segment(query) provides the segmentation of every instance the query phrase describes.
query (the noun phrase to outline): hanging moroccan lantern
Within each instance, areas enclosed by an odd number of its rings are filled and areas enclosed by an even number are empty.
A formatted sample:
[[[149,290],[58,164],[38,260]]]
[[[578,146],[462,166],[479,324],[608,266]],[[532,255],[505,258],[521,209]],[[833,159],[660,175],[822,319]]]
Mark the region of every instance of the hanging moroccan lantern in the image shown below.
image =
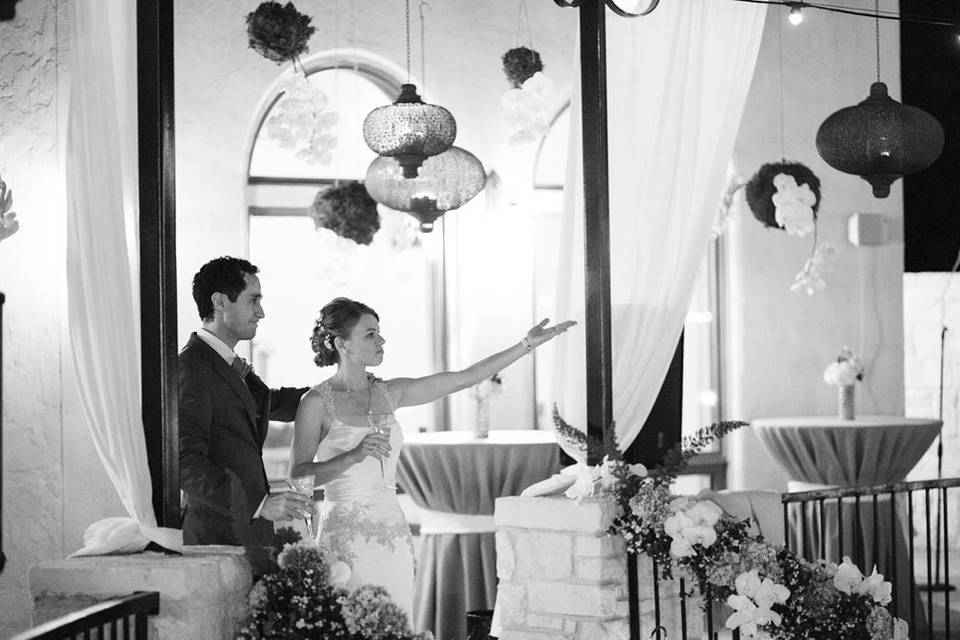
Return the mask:
[[[392,104],[376,108],[367,115],[363,124],[363,137],[370,148],[379,155],[396,158],[402,168],[404,178],[411,179],[416,177],[418,169],[427,157],[434,156],[449,149],[455,140],[457,129],[455,120],[450,112],[441,106],[423,103],[413,84],[403,84],[397,100]]]
[[[378,202],[392,209],[409,213],[418,219],[424,232],[432,231],[434,221],[445,212],[458,208],[474,197],[483,188],[486,179],[483,167],[479,160],[469,152],[457,147],[451,147],[447,151],[425,159],[415,178],[405,178],[405,169],[397,158],[380,156],[372,162],[367,171],[364,184],[371,197]]]
[[[902,104],[889,97],[885,83],[877,82],[871,85],[869,97],[857,105],[843,108],[829,116],[821,125],[816,136],[817,151],[831,167],[843,172],[858,175],[871,184],[874,197],[881,198],[888,197],[891,183],[902,176],[918,172],[928,167],[939,157],[944,145],[944,133],[941,124],[930,114],[919,108]]]

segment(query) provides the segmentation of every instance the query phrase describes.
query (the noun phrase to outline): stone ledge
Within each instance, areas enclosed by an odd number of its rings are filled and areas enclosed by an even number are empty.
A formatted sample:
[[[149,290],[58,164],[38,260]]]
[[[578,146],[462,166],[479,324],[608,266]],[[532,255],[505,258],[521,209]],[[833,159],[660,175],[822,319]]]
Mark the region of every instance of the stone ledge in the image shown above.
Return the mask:
[[[31,567],[29,574],[31,596],[34,602],[34,625],[80,609],[94,602],[138,591],[156,591],[160,593],[160,614],[149,619],[149,639],[154,640],[231,640],[236,637],[237,626],[246,612],[246,597],[252,582],[250,570],[241,547],[191,547],[182,557],[151,552],[124,556],[91,556],[54,561]]]
[[[561,496],[535,497],[522,497],[517,496],[497,498],[494,517],[497,527],[504,527],[581,533],[604,534],[612,522],[616,509],[615,505],[606,500],[586,499],[580,502]]]

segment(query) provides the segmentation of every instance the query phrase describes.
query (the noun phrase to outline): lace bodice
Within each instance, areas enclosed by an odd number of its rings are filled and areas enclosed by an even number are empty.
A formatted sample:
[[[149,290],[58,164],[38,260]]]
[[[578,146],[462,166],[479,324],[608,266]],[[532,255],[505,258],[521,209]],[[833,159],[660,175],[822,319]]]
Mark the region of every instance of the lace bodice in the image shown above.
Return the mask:
[[[316,387],[327,411],[332,418],[330,430],[320,442],[315,457],[316,461],[325,461],[355,448],[363,438],[377,427],[389,430],[391,449],[389,457],[383,459],[382,472],[380,461],[370,456],[350,467],[340,476],[324,485],[325,500],[336,502],[368,501],[380,493],[387,491],[393,493],[388,487],[395,484],[397,464],[403,440],[401,427],[394,415],[395,407],[384,382],[371,377],[371,393],[380,394],[390,409],[389,413],[374,413],[364,417],[346,416],[342,419],[337,409],[333,391],[329,381],[324,381]]]

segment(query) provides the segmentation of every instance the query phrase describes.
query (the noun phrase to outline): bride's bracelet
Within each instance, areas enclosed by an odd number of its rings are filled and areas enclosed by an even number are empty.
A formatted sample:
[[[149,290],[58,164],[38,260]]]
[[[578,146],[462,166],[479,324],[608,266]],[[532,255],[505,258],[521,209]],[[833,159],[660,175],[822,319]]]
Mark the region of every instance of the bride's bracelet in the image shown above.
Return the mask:
[[[523,336],[520,341],[521,345],[526,349],[527,353],[532,353],[535,347],[532,345],[530,343],[526,336]]]

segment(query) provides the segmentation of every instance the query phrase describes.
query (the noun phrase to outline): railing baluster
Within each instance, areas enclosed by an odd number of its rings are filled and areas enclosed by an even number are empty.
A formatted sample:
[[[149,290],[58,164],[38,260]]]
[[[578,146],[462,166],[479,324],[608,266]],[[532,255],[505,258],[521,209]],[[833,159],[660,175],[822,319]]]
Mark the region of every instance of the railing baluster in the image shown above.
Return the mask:
[[[808,530],[806,525],[807,519],[806,515],[807,503],[801,503],[800,506],[801,540],[801,551],[800,555],[804,557],[809,557],[810,549],[808,543]]]
[[[942,533],[944,542],[943,547],[944,579],[944,608],[945,612],[944,619],[945,633],[944,638],[951,638],[951,630],[950,625],[951,611],[950,602],[951,580],[949,568],[949,559],[948,516],[948,507],[950,503],[947,500],[947,487],[941,487],[941,503],[943,506],[942,514],[943,524],[943,529]]]
[[[655,607],[655,630],[657,640],[662,640],[661,633],[661,614],[659,588],[659,571],[656,561],[653,561],[653,587]]]
[[[681,624],[681,639],[686,640],[688,632],[687,630],[686,597],[685,579],[680,577],[679,582],[680,612]]]
[[[851,553],[854,563],[861,567],[864,566],[866,553],[864,549],[862,514],[861,496],[858,493],[854,498],[854,517],[852,549]]]
[[[909,550],[909,565],[910,583],[915,586],[915,544],[914,542],[916,533],[914,524],[913,491],[907,492],[908,502],[908,520],[909,534],[908,538]],[[916,597],[910,597],[910,617],[909,624],[911,630],[915,629],[916,619]]]
[[[835,561],[839,563],[842,559],[844,550],[844,534],[843,501],[842,495],[837,498],[838,533],[838,538],[839,542],[836,557],[832,558],[825,558],[828,560]]]
[[[931,580],[932,576],[931,551],[932,547],[931,541],[930,510],[930,488],[924,489],[925,511],[926,546],[927,550],[926,557],[927,581],[927,591],[928,595],[927,602],[927,636],[928,640],[932,639],[933,617],[933,592],[931,588],[932,584]]]
[[[706,592],[702,595],[707,604],[706,608],[707,626],[707,638],[714,638],[713,613],[713,607],[709,604],[712,600],[712,594],[708,585]]]
[[[824,499],[822,497],[817,503],[819,512],[819,516],[818,520],[819,524],[819,541],[817,557],[822,559],[826,554],[826,538],[825,523],[826,507]]]
[[[872,562],[868,563],[865,562],[864,570],[869,571],[869,564],[883,566],[879,554],[879,532],[878,521],[879,517],[878,504],[878,494],[872,495],[872,533],[873,539],[871,547]]]
[[[113,620],[110,625],[111,634],[110,635],[111,640],[118,640],[118,636],[117,621]]]
[[[894,596],[892,603],[893,615],[899,615],[898,604],[899,606],[898,579],[898,563],[897,544],[895,544],[897,533],[900,529],[898,525],[897,513],[896,494],[892,489],[889,493],[890,507],[890,528],[892,539],[888,546],[888,551],[887,555],[892,569],[892,581]],[[914,597],[915,591],[911,582],[910,591],[910,598]]]

